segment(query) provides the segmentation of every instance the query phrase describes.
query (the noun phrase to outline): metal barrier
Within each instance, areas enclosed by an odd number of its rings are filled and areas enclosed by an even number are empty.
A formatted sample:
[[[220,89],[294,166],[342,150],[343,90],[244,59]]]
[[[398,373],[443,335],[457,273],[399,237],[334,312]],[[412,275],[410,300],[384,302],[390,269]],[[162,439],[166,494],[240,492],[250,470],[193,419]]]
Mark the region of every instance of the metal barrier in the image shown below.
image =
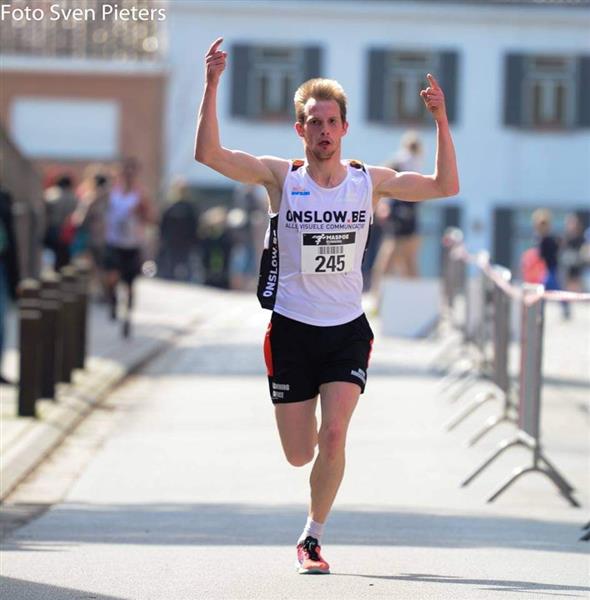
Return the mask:
[[[451,431],[479,408],[489,402],[500,398],[504,398],[504,411],[502,420],[509,419],[514,407],[511,397],[510,382],[508,371],[508,356],[510,337],[510,300],[498,283],[484,276],[482,270],[482,292],[485,296],[482,303],[484,312],[479,336],[481,345],[480,351],[484,360],[481,377],[488,379],[494,385],[493,389],[477,394],[474,400],[457,415],[451,419],[447,425],[447,430]],[[510,270],[497,266],[492,268],[496,281],[499,279],[509,283],[511,278]],[[488,354],[487,341],[491,341],[492,350],[490,359],[491,366],[488,378],[487,374],[487,364],[485,360]],[[478,433],[471,445],[483,436],[491,427],[487,426],[484,431]],[[491,340],[487,339],[491,330]],[[487,314],[490,308],[492,313]]]
[[[41,282],[29,279],[22,282],[22,292],[19,302],[20,344],[20,378],[18,398],[18,416],[36,417],[36,402],[41,398],[56,399],[56,386],[58,382],[71,382],[74,369],[84,369],[87,337],[88,269],[83,263],[77,268],[73,266],[64,267],[60,276],[54,273],[44,275]]]
[[[494,390],[478,394],[472,402],[448,423],[447,429],[453,429],[484,404],[501,396],[503,400],[503,411],[489,419],[482,428],[469,440],[470,447],[500,423],[509,421],[519,428],[514,436],[500,443],[495,452],[463,482],[461,486],[467,486],[508,448],[519,446],[532,450],[532,463],[516,469],[512,475],[487,501],[492,502],[525,473],[540,472],[550,479],[572,506],[580,506],[573,496],[574,489],[543,452],[541,441],[541,420],[542,360],[545,300],[590,301],[590,294],[578,294],[567,292],[545,292],[543,286],[526,284],[519,288],[511,285],[511,274],[507,269],[489,265],[488,261],[470,255],[458,245],[445,255],[446,266],[443,270],[443,288],[449,290],[448,297],[456,298],[457,290],[453,274],[457,270],[450,265],[459,259],[466,264],[475,264],[478,268],[478,299],[475,308],[481,310],[480,318],[476,319],[472,335],[468,334],[463,337],[464,345],[471,344],[475,346],[482,363],[446,377],[452,379],[451,385],[446,385],[447,390],[461,382],[464,389],[469,381],[489,380],[493,385]],[[513,300],[517,300],[521,306],[520,359],[517,392],[512,384],[508,369],[510,340],[511,306]],[[474,316],[469,311],[468,284],[462,288],[466,298],[466,319]],[[469,331],[468,321],[462,328]],[[463,394],[463,389],[459,395],[455,394],[455,400]],[[476,374],[476,366],[481,369]]]

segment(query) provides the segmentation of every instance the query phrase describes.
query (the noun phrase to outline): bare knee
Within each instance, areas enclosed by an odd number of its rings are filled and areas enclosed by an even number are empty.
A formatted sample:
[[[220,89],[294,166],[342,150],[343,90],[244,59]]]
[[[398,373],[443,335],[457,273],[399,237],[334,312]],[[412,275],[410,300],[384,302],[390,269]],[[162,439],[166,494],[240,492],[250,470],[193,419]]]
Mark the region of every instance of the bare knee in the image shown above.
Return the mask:
[[[337,459],[344,453],[344,449],[346,436],[346,430],[344,426],[339,424],[330,424],[320,429],[318,442],[320,453],[322,453],[326,459],[331,460]]]
[[[309,463],[313,460],[314,456],[314,448],[302,449],[298,449],[293,450],[285,451],[285,455],[290,465],[297,467],[301,467]]]

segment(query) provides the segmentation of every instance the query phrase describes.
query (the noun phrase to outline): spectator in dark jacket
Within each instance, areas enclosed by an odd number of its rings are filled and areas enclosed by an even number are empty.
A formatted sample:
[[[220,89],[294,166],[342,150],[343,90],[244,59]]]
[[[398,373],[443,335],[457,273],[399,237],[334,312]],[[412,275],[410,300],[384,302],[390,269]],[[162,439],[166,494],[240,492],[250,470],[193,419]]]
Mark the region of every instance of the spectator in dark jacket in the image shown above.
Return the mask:
[[[190,191],[186,183],[179,180],[172,186],[169,205],[162,214],[160,225],[160,251],[159,264],[161,275],[166,278],[188,281],[193,279],[192,266],[192,255],[197,246],[198,215],[193,204],[190,199]]]
[[[18,283],[20,278],[18,260],[16,239],[14,228],[12,210],[12,200],[10,194],[0,184],[0,367],[1,367],[4,345],[5,319],[8,309],[9,299],[16,299]],[[10,383],[0,371],[0,384]]]
[[[55,185],[45,191],[45,202],[47,225],[45,237],[45,246],[54,252],[54,269],[58,271],[70,262],[70,247],[73,240],[74,231],[71,218],[77,207],[78,202],[74,190],[72,178],[65,173],[57,181]]]
[[[546,267],[546,274],[542,282],[546,290],[551,291],[558,291],[562,289],[559,276],[559,264],[560,242],[559,238],[552,234],[552,215],[550,211],[545,209],[538,209],[533,213],[532,218],[533,224],[537,238],[539,255],[544,262]],[[570,317],[570,308],[568,302],[562,302],[563,315],[566,319]]]

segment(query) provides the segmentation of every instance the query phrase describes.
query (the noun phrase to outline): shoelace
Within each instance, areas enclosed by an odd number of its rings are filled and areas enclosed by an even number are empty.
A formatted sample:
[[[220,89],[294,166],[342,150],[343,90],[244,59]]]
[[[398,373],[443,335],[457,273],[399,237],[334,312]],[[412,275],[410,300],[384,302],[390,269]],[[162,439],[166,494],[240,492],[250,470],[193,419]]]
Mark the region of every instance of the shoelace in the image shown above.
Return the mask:
[[[303,543],[303,548],[306,552],[311,560],[319,562],[320,558],[317,552],[317,548],[319,547],[317,540],[311,537],[307,537]]]

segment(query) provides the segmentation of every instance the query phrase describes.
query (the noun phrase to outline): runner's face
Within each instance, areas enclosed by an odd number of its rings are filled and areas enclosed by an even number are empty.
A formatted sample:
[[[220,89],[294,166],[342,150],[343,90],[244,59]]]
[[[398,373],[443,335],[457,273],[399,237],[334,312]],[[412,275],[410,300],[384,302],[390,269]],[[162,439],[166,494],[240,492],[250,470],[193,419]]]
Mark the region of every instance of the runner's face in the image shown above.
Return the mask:
[[[303,123],[296,123],[296,131],[303,139],[305,150],[309,150],[317,160],[327,160],[336,154],[340,154],[341,144],[341,138],[347,133],[348,123],[342,122],[339,105],[335,100],[317,100],[310,98],[307,102],[305,108],[305,118]]]

